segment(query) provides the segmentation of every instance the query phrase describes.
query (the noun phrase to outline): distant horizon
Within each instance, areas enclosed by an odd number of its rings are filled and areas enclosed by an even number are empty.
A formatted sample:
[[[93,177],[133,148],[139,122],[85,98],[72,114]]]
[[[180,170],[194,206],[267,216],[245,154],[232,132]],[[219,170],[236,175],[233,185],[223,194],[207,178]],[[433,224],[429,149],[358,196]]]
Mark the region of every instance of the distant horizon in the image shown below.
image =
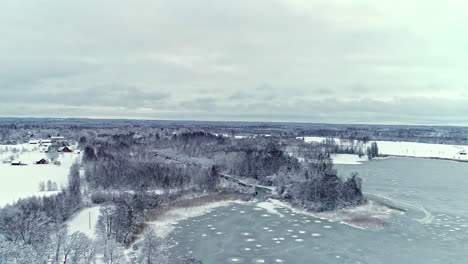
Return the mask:
[[[245,120],[207,120],[185,119],[158,119],[136,118],[114,117],[48,117],[40,116],[42,117],[24,116],[0,116],[0,120],[3,119],[31,119],[70,120],[74,119],[91,120],[111,120],[134,121],[150,121],[183,122],[198,122],[227,123],[231,122],[236,123],[254,123],[279,124],[283,123],[290,124],[331,125],[336,125],[363,126],[392,126],[415,127],[453,127],[468,128],[468,125],[461,125],[439,124],[399,124],[377,123],[342,123],[320,122],[312,122],[290,121],[267,121]]]

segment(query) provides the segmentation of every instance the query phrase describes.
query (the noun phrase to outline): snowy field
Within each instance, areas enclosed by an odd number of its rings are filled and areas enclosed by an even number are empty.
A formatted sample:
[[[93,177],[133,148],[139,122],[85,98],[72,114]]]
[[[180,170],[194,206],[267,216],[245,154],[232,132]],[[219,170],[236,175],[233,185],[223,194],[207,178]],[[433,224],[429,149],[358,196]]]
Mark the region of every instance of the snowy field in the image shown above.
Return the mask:
[[[468,160],[468,155],[459,154],[468,151],[468,146],[460,145],[428,144],[430,143],[403,142],[399,141],[395,142],[391,141],[376,141],[378,146],[379,154],[397,156],[417,157],[428,158],[437,158],[459,160]],[[358,155],[337,154],[334,159],[335,163],[340,164],[360,164],[358,163],[367,159],[364,157],[360,159],[356,156]],[[322,137],[303,137],[305,142],[321,142],[327,138]],[[340,145],[340,139],[333,139]],[[342,143],[345,144],[349,144],[348,139]],[[365,147],[370,146],[370,143],[368,143]]]
[[[71,234],[75,232],[81,232],[85,234],[90,238],[96,238],[95,230],[98,220],[100,213],[100,206],[92,206],[94,207],[84,208],[79,212],[71,219],[67,222],[68,228],[68,233]]]
[[[46,153],[40,152],[37,145],[25,144],[17,145],[0,145],[0,176],[0,207],[10,204],[21,198],[29,197],[34,195],[38,196],[53,195],[59,191],[40,191],[39,184],[42,182],[46,183],[50,180],[56,183],[58,190],[67,186],[69,170],[71,165],[80,158],[80,154],[70,153],[63,153],[59,154],[58,160],[61,164],[60,165],[46,164],[34,164],[41,159],[47,159]],[[9,163],[3,163],[4,160],[9,160],[13,154],[15,160],[28,165],[22,166],[13,166]]]

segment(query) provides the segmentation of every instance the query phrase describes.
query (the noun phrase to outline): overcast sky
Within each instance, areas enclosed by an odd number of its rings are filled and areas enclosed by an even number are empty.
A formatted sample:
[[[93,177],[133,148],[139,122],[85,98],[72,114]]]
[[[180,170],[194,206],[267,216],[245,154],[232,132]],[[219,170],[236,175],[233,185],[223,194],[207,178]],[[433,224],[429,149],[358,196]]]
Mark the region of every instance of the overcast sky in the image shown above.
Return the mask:
[[[461,0],[420,1],[330,0],[221,0],[113,1],[86,0],[76,1],[48,0],[40,1],[5,0],[0,2],[0,116],[55,117],[72,117],[219,120],[410,124],[468,125],[468,2]]]

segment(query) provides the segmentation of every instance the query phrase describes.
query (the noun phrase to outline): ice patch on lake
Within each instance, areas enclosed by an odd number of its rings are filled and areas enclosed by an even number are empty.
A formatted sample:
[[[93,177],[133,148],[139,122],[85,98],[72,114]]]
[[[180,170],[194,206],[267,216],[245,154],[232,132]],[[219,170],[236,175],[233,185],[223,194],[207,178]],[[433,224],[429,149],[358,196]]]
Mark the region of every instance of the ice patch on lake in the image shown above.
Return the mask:
[[[421,212],[424,214],[424,217],[419,219],[413,219],[423,224],[429,224],[433,222],[434,218],[434,217],[431,212],[430,212],[423,206],[419,205],[415,205],[400,201],[381,195],[374,194],[370,193],[366,193],[364,194],[369,194],[378,197],[389,201],[396,205],[404,206],[405,207],[409,207]]]
[[[259,208],[265,209],[267,211],[271,214],[275,214],[281,216],[279,217],[283,217],[285,216],[276,210],[277,206],[274,201],[276,201],[277,200],[269,199],[266,201],[257,203],[256,206]]]

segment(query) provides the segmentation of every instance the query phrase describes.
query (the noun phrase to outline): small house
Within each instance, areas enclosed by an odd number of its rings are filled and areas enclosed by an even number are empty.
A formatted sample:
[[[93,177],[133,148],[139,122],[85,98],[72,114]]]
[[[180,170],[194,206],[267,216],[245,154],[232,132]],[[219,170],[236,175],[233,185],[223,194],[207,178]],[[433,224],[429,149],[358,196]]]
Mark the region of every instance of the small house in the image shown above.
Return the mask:
[[[38,164],[47,164],[48,163],[47,160],[43,159],[40,160],[35,163]]]
[[[68,146],[66,146],[59,148],[59,150],[57,151],[61,152],[70,153],[72,152],[72,148],[71,150]]]

